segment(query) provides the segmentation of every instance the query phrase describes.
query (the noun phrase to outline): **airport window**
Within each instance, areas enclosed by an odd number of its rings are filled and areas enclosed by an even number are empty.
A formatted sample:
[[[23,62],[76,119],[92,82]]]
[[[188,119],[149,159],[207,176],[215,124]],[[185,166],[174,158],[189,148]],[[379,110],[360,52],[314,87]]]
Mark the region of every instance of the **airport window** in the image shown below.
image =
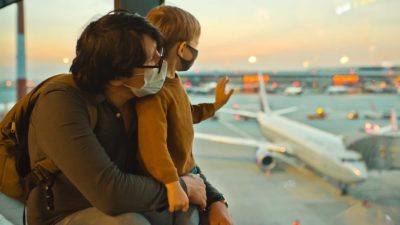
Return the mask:
[[[400,50],[400,0],[322,0],[318,1],[298,0],[265,1],[165,0],[166,4],[183,8],[197,18],[201,25],[197,59],[189,70],[177,72],[192,104],[213,103],[218,82],[225,77],[230,77],[226,88],[236,90],[228,102],[211,118],[194,125],[193,156],[209,181],[224,194],[236,224],[287,224],[350,225],[400,224],[400,183],[398,179],[400,175]],[[26,82],[22,86],[29,91],[46,78],[56,74],[67,73],[75,56],[75,42],[87,24],[112,10],[114,1],[108,0],[61,0],[53,1],[25,0],[24,4],[25,16],[25,68]],[[22,35],[18,35],[16,3],[0,9],[0,118],[4,117],[17,101],[18,79],[21,64],[16,62]],[[0,201],[0,220],[6,216]]]

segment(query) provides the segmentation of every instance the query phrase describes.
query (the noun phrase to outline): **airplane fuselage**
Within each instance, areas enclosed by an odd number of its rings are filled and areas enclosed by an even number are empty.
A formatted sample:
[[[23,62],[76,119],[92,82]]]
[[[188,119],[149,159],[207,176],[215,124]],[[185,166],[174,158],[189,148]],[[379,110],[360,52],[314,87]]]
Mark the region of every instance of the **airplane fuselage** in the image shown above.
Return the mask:
[[[290,148],[293,154],[313,169],[329,177],[342,183],[348,184],[357,183],[365,179],[367,175],[365,163],[360,160],[361,158],[358,153],[346,149],[340,137],[295,121],[291,120],[279,115],[272,113],[265,113],[261,112],[257,114],[257,119],[261,127],[263,134],[270,140],[274,142],[286,145]]]

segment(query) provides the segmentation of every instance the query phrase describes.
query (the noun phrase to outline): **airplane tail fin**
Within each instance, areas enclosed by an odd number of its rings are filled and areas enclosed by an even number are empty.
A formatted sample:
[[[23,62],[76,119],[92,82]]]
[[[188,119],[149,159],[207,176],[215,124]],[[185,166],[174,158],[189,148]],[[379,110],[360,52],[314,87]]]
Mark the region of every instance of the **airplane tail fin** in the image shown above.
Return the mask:
[[[391,128],[393,132],[397,132],[398,131],[398,127],[397,118],[396,112],[393,108],[391,111],[390,118],[390,122]]]
[[[258,73],[259,89],[259,94],[261,105],[261,109],[263,112],[270,113],[271,111],[267,98],[266,90],[262,73],[260,72]]]

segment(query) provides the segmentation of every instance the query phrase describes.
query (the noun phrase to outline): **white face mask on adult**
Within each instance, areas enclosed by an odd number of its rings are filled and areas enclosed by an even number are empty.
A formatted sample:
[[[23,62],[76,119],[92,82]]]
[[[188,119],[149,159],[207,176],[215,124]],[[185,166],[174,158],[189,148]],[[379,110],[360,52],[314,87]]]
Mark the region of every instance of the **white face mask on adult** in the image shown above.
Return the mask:
[[[138,75],[143,75],[144,77],[144,84],[141,88],[136,88],[126,84],[123,85],[128,88],[129,88],[134,95],[138,97],[143,97],[148,95],[155,94],[161,89],[165,81],[167,73],[167,66],[168,68],[167,62],[163,59],[161,69],[158,68],[146,69],[144,73],[142,74],[135,74]]]

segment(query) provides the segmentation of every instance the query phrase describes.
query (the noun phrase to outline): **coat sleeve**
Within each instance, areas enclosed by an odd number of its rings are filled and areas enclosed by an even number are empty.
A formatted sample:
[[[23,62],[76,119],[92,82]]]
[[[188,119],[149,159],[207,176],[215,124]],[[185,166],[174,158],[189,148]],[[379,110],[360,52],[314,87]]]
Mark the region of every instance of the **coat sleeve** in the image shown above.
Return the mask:
[[[75,92],[70,90],[58,90],[44,93],[43,93],[36,105],[32,115],[30,129],[35,129],[36,137],[38,146],[56,165],[69,180],[83,195],[92,205],[107,214],[114,215],[129,212],[138,212],[158,209],[165,206],[167,201],[164,187],[159,183],[150,177],[147,177],[124,173],[112,162],[99,142],[91,127],[85,100]]]
[[[167,116],[168,104],[165,98],[164,99],[160,92],[159,94],[140,99],[136,104],[136,110],[138,117],[138,125],[139,157],[147,172],[157,180],[165,184],[178,181],[178,174],[170,154],[167,143]]]
[[[215,112],[215,109],[213,104],[211,103],[201,103],[203,104],[191,105],[191,111],[193,120],[193,124],[195,124],[214,116]]]
[[[196,168],[200,176],[203,180],[206,186],[207,205],[208,208],[212,203],[216,201],[225,200],[224,195],[209,182],[206,177],[202,172],[199,166],[197,165],[196,164]]]

